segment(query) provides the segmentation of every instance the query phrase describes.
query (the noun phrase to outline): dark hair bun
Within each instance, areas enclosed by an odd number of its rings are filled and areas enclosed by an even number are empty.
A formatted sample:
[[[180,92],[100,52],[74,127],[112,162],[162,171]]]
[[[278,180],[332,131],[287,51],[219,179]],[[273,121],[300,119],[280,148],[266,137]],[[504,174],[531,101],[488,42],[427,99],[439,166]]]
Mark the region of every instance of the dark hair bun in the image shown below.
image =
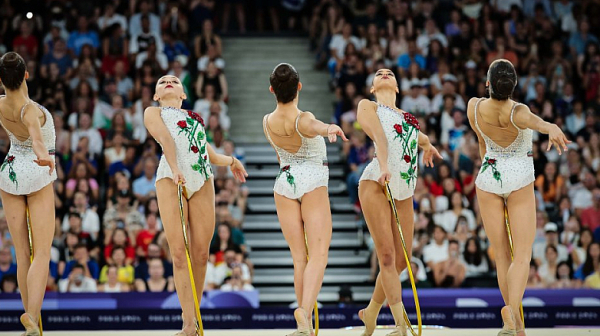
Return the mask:
[[[14,52],[8,52],[3,55],[0,59],[0,79],[5,89],[13,91],[18,89],[21,85],[23,83],[26,69],[25,61],[18,53]]]
[[[488,71],[488,80],[490,83],[489,89],[491,98],[499,100],[508,100],[512,95],[517,82],[517,75],[514,67],[508,60],[499,60],[492,63]]]
[[[278,102],[285,104],[291,102],[296,98],[297,94],[299,79],[299,74],[293,66],[287,63],[281,63],[274,69],[270,77],[270,83],[276,96]]]

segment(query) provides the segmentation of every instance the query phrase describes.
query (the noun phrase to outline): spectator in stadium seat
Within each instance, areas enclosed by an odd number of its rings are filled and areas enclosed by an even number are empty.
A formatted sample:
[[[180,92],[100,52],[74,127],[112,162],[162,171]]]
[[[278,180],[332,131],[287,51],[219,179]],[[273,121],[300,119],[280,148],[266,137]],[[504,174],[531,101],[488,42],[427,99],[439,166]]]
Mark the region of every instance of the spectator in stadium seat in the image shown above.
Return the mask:
[[[86,273],[85,267],[81,264],[75,264],[72,268],[72,270],[68,276],[64,278],[59,281],[59,291],[62,293],[93,293],[97,292],[97,288],[96,281],[88,276]]]
[[[104,11],[103,15],[98,18],[97,23],[99,29],[103,32],[114,24],[118,24],[121,28],[123,32],[126,32],[128,28],[127,19],[126,17],[120,14],[115,12],[115,6],[113,2],[108,2],[104,4]]]
[[[11,275],[17,275],[17,265],[13,261],[13,260],[10,248],[7,246],[3,246],[5,247],[0,248],[0,282],[4,276]]]
[[[350,137],[351,146],[347,156],[347,161],[350,171],[346,181],[351,204],[354,204],[358,202],[358,190],[359,180],[366,165],[370,161],[369,152],[371,147],[367,142],[365,131],[359,130],[355,130]]]
[[[115,227],[119,220],[126,224],[128,230],[129,229],[129,225],[135,222],[138,223],[143,223],[143,217],[133,204],[133,193],[129,190],[119,190],[116,196],[116,204],[106,211],[104,215],[104,225],[110,227]]]
[[[60,76],[67,78],[71,77],[73,70],[72,65],[72,61],[67,51],[66,43],[63,39],[59,39],[54,42],[54,47],[52,51],[44,55],[41,62],[40,72],[40,76],[44,78],[48,77],[48,68],[51,63],[55,63],[58,67]]]
[[[218,103],[221,109],[220,119],[222,114],[227,117],[228,106],[217,96],[216,90],[214,85],[210,84],[205,84],[202,98],[197,100],[195,103],[193,110],[201,115],[204,120],[208,120],[210,113],[210,108],[214,103]]]
[[[454,232],[458,221],[462,216],[467,222],[468,231],[474,231],[476,228],[476,224],[474,215],[472,211],[464,206],[464,201],[462,193],[458,191],[456,191],[451,194],[450,199],[450,207],[451,209],[444,211],[441,215],[436,217],[438,223],[448,232]]]
[[[199,59],[204,56],[208,53],[208,47],[212,45],[215,47],[215,52],[217,56],[222,56],[222,41],[220,37],[214,33],[213,24],[212,20],[205,20],[202,24],[202,30],[201,34],[197,35],[194,40],[194,54],[197,59]]]
[[[554,246],[557,251],[557,263],[563,261],[567,261],[569,254],[567,248],[559,242],[558,229],[557,223],[549,222],[544,225],[545,237],[545,242],[538,242],[533,245],[533,257],[536,261],[538,265],[540,265],[546,262],[547,251],[547,247],[551,245]]]
[[[130,55],[134,60],[137,54],[148,50],[150,43],[155,43],[156,50],[164,50],[163,42],[159,34],[159,31],[155,31],[151,29],[150,19],[147,15],[141,16],[141,30],[139,33],[131,34],[129,49]],[[132,24],[130,25],[130,29],[134,26],[132,18]]]
[[[117,227],[108,238],[104,248],[104,256],[108,264],[114,264],[114,261],[112,259],[113,250],[116,248],[123,248],[125,253],[125,264],[129,265],[134,263],[135,259],[135,250],[132,245],[131,240],[127,232],[124,228]]]
[[[447,233],[442,226],[436,225],[433,230],[433,234],[432,235],[433,239],[428,245],[423,248],[423,260],[426,264],[428,268],[433,269],[434,265],[438,263],[448,259],[449,255],[448,251],[448,247],[449,243],[447,237]]]
[[[345,23],[342,28],[341,34],[337,34],[333,35],[329,44],[329,49],[331,57],[328,63],[329,70],[332,75],[333,76],[338,65],[341,65],[344,59],[348,43],[349,44],[353,44],[356,50],[361,50],[361,44],[360,39],[352,34],[353,28],[350,23]]]
[[[250,283],[251,281],[250,272],[248,266],[245,264],[240,262],[237,251],[231,248],[229,248],[224,251],[224,258],[222,262],[216,262],[215,265],[214,283],[219,287],[223,284],[226,278],[232,273],[232,269],[237,266],[241,268],[242,272],[242,278],[241,280],[245,283]]]
[[[538,273],[545,287],[548,288],[553,287],[557,280],[556,275],[557,275],[558,265],[559,261],[557,260],[558,256],[558,252],[557,248],[553,245],[547,245],[545,249],[545,259],[543,263],[539,266]]]
[[[413,39],[408,39],[408,47],[407,52],[399,57],[397,61],[397,66],[403,70],[406,71],[413,62],[419,65],[419,69],[425,69],[426,65],[426,61],[424,57],[420,54],[417,48],[416,41]]]
[[[70,210],[73,213],[77,213],[81,219],[82,230],[90,235],[92,240],[96,241],[98,239],[98,235],[100,228],[100,222],[99,217],[95,210],[91,209],[88,202],[88,196],[82,192],[75,192],[73,199],[73,204]],[[64,216],[62,223],[62,230],[65,232],[69,230],[70,224],[70,214]]]
[[[158,233],[158,221],[157,217],[155,213],[148,213],[146,216],[146,228],[139,233],[136,238],[136,253],[138,257],[146,257],[148,253],[148,246],[154,241],[156,236]]]
[[[417,38],[416,42],[417,46],[424,56],[428,56],[430,47],[433,42],[437,40],[441,45],[443,49],[448,48],[448,41],[445,35],[440,32],[434,20],[430,18],[425,23],[425,28],[422,32]]]
[[[208,69],[208,64],[213,62],[219,71],[223,71],[225,68],[225,61],[217,52],[217,46],[211,43],[206,50],[206,54],[198,59],[198,63],[197,64],[199,72],[206,72]]]
[[[0,293],[18,293],[18,285],[16,275],[11,274],[5,276],[1,278],[0,283]]]
[[[79,240],[79,243],[84,245],[87,247],[88,251],[93,253],[95,258],[97,256],[97,252],[95,249],[97,246],[96,241],[94,241],[89,233],[82,230],[82,222],[81,217],[78,212],[73,212],[68,215],[68,232],[72,233],[78,236]]]
[[[100,269],[96,261],[90,258],[88,250],[85,244],[80,243],[74,247],[73,260],[67,263],[65,267],[64,271],[62,275],[62,279],[66,279],[70,277],[72,270],[80,266],[82,270],[82,274],[89,278],[96,279],[98,278]]]
[[[68,47],[73,57],[80,55],[81,50],[83,46],[87,44],[91,45],[94,49],[98,49],[100,47],[100,43],[98,35],[95,31],[89,31],[89,25],[88,18],[85,16],[79,16],[77,20],[77,30],[71,32],[69,38],[68,43]]]
[[[451,152],[455,151],[456,149],[460,147],[463,138],[468,129],[464,122],[465,118],[465,114],[462,110],[455,109],[452,113],[453,123],[452,127],[448,129],[442,129],[442,132],[440,142],[444,147],[447,150]]]
[[[465,246],[464,251],[461,255],[461,260],[466,267],[466,271],[465,278],[476,277],[489,274],[490,269],[488,259],[487,261],[487,256],[483,253],[479,239],[476,237],[471,237],[467,239]]]
[[[575,273],[575,278],[576,278],[582,281],[586,279],[590,275],[600,266],[600,243],[596,242],[592,242],[587,248],[585,262],[579,267]]]
[[[567,115],[565,120],[566,124],[567,131],[574,136],[581,130],[585,127],[586,119],[586,115],[583,109],[583,104],[581,100],[576,100],[572,102],[572,111]]]
[[[428,97],[422,94],[422,81],[416,78],[412,78],[410,81],[410,95],[405,96],[402,100],[401,105],[402,110],[410,113],[416,116],[423,116],[427,115],[432,112],[430,109],[431,103]]]
[[[436,94],[431,101],[431,112],[438,113],[444,105],[444,97],[447,95],[451,95],[455,97],[455,107],[460,110],[465,111],[466,107],[463,97],[457,92],[457,77],[449,73],[442,76],[441,79],[442,87],[441,91]]]
[[[570,48],[572,57],[575,59],[580,55],[584,54],[587,44],[598,44],[598,38],[590,32],[590,22],[585,18],[579,21],[579,28],[577,32],[571,33],[568,44]]]
[[[219,97],[217,98],[226,102],[228,98],[228,87],[226,78],[224,74],[220,72],[214,62],[209,62],[207,65],[206,71],[199,75],[196,84],[196,93],[199,98],[204,98],[205,86],[212,85],[215,89],[215,97]]]
[[[128,285],[132,285],[134,281],[134,277],[135,273],[133,266],[132,266],[126,262],[126,256],[125,251],[123,247],[117,246],[112,249],[111,254],[111,265],[118,267],[118,281],[123,284]],[[109,269],[109,265],[105,265],[101,270],[99,278],[99,283],[106,283],[108,279],[107,274]]]
[[[76,89],[80,83],[85,81],[89,83],[91,87],[93,92],[98,92],[100,87],[98,81],[95,68],[93,63],[89,60],[85,60],[77,65],[75,68],[75,75],[68,83],[69,88],[72,90]],[[53,75],[51,62],[49,69],[50,77]]]
[[[488,52],[486,57],[486,61],[488,65],[494,61],[498,59],[507,59],[513,64],[516,69],[519,65],[519,60],[517,54],[513,51],[508,48],[505,37],[501,36],[496,37],[495,50]]]
[[[563,177],[559,173],[556,163],[552,162],[548,162],[544,169],[544,174],[537,177],[535,184],[536,188],[542,193],[543,199],[546,204],[546,207],[554,207],[555,203],[557,203],[561,195],[563,195],[565,191],[565,183]]]
[[[136,278],[135,285],[136,291],[141,292],[175,292],[175,287],[172,276],[166,277],[165,274],[165,270],[162,263],[160,259],[156,258],[148,260],[148,272],[149,276],[146,278]]]
[[[255,289],[250,283],[243,281],[242,268],[238,265],[234,265],[231,270],[231,274],[229,278],[225,280],[225,284],[222,285],[220,289],[223,291],[250,291]]]
[[[543,288],[544,286],[543,282],[538,273],[538,266],[534,260],[532,258],[530,265],[530,266],[527,283],[527,288]]]
[[[435,283],[437,287],[450,288],[456,288],[461,286],[465,278],[466,271],[466,267],[460,258],[459,246],[458,242],[454,240],[450,240],[448,243],[447,259],[434,264],[432,268]]]
[[[162,257],[162,251],[160,246],[155,242],[153,242],[148,245],[147,256],[138,260],[140,260],[135,269],[135,279],[146,279],[150,276],[149,273],[149,262],[154,259],[158,259],[162,262],[164,271],[164,277],[168,278],[173,276],[173,266],[169,261]],[[155,238],[155,241],[159,240]]]
[[[563,289],[568,289],[579,288],[582,283],[574,278],[574,272],[571,264],[567,262],[562,262],[558,264],[557,269],[556,278],[557,280],[554,284],[552,288]]]
[[[103,39],[102,40],[102,51],[103,57],[101,63],[101,68],[102,72],[111,76],[114,76],[115,72],[115,66],[117,61],[121,61],[124,62],[125,68],[125,72],[128,72],[130,68],[128,54],[130,42],[124,32],[125,32],[118,23],[115,23],[105,30]]]
[[[152,101],[152,89],[147,86],[142,86],[140,94],[140,98],[136,100],[131,108],[132,115],[133,139],[138,141],[140,143],[145,143],[147,136],[147,131],[143,123],[143,112],[147,107],[152,106],[156,106],[156,102]]]
[[[106,273],[106,282],[98,285],[98,292],[113,293],[128,292],[130,291],[129,286],[119,281],[119,268],[115,265],[108,265]]]
[[[182,107],[183,109],[187,109],[191,107],[192,87],[192,77],[190,73],[186,69],[188,62],[188,56],[184,55],[177,55],[171,63],[171,70],[166,74],[175,76],[181,80],[184,91],[187,97],[183,102]]]
[[[220,223],[217,228],[216,232],[211,242],[210,250],[210,254],[214,254],[216,258],[215,264],[219,264],[225,259],[224,255],[227,250],[242,251],[241,246],[245,241],[242,231],[238,228],[233,228],[227,223]],[[217,204],[219,217],[223,217],[223,210],[227,211],[227,202],[222,202],[221,204]]]
[[[104,157],[105,167],[108,169],[112,165],[119,162],[123,162],[126,158],[127,148],[125,145],[126,140],[124,136],[120,133],[115,133],[110,142],[110,146],[105,146],[107,147],[104,151]]]
[[[79,180],[86,180],[89,184],[91,191],[90,196],[94,199],[98,199],[99,195],[99,185],[95,178],[92,177],[96,172],[95,168],[90,166],[89,161],[80,159],[83,151],[78,149],[73,157],[74,161],[65,186],[65,195],[67,199],[73,199]],[[94,168],[94,170],[89,169]]]
[[[166,56],[170,63],[174,62],[178,56],[186,56],[186,60],[190,56],[190,52],[185,43],[175,37],[173,32],[168,31],[164,31],[162,36],[164,45],[164,49],[162,51]],[[185,67],[187,64],[182,65]]]
[[[144,31],[143,23],[145,17],[148,21],[148,30],[153,33],[160,34],[160,18],[155,14],[151,12],[151,4],[149,0],[143,0],[139,2],[138,11],[131,16],[129,23],[129,35],[133,37],[139,35]]]
[[[584,209],[581,213],[581,222],[582,226],[587,228],[596,234],[597,231],[600,230],[600,188],[596,188],[592,191],[593,199],[593,204],[591,207]]]
[[[389,47],[389,55],[388,55],[391,60],[396,60],[402,55],[408,52],[408,37],[407,28],[405,24],[401,24],[397,26],[396,31],[390,34]],[[376,66],[375,69],[382,68],[385,66]]]
[[[146,60],[153,64],[152,66],[158,69],[162,72],[166,72],[169,66],[169,61],[166,55],[162,50],[157,48],[157,44],[155,40],[149,40],[147,45],[147,49],[138,53],[135,59],[135,68],[139,70]]]
[[[38,41],[34,33],[34,26],[32,22],[28,20],[22,20],[19,25],[19,35],[14,38],[12,48],[17,51],[26,59],[31,58],[37,58],[38,50]]]
[[[156,180],[156,169],[158,164],[155,157],[147,157],[144,162],[144,174],[134,181],[132,186],[133,192],[138,202],[142,204],[146,203],[149,198],[154,196],[156,192],[155,182]]]

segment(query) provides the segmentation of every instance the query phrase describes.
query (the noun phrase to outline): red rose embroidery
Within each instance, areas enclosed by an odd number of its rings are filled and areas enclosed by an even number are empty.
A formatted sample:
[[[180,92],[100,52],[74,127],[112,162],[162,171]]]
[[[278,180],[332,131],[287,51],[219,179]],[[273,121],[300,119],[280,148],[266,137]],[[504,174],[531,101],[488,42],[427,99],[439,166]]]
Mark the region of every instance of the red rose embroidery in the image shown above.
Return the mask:
[[[286,165],[288,166],[285,166],[282,168],[281,169],[282,172],[288,171],[290,169],[290,165]]]
[[[187,126],[188,126],[186,121],[182,120],[178,122],[177,125],[181,128],[187,128]]]
[[[395,124],[394,127],[395,131],[399,134],[402,134],[403,130],[401,125],[399,124]]]
[[[8,161],[9,163],[14,161],[15,157],[16,156],[11,156],[13,155],[9,156],[7,159],[7,163]]]
[[[203,119],[199,114],[192,111],[188,111],[188,116],[194,120],[200,122],[203,127],[205,126]]]
[[[492,165],[496,163],[496,159],[488,159],[487,162],[488,164]]]
[[[405,121],[410,125],[414,127],[418,130],[420,130],[420,126],[417,119],[411,114],[409,113],[404,113]]]
[[[205,161],[209,158],[205,155],[203,158]]]
[[[408,155],[404,155],[404,161],[407,163],[409,163],[411,160],[410,156]]]
[[[198,147],[196,146],[191,146],[191,149],[193,153],[198,153],[199,151]]]

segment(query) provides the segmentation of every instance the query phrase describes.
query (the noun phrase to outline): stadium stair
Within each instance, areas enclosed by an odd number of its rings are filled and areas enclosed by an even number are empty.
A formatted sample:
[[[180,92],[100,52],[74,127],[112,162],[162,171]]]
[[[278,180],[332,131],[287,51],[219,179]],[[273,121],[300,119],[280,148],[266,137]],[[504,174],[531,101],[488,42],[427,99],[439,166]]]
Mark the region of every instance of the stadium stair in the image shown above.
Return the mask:
[[[270,73],[277,64],[284,62],[294,65],[300,74],[303,89],[300,94],[300,108],[312,112],[321,120],[328,122],[331,117],[333,96],[329,90],[327,73],[313,70],[314,56],[308,49],[309,44],[307,38],[243,37],[229,37],[224,39],[224,57],[227,61],[226,69],[230,93],[229,114],[232,119],[231,136],[238,148],[243,148],[249,177],[247,184],[250,191],[247,213],[243,228],[248,246],[252,249],[250,257],[255,266],[253,284],[260,292],[261,305],[286,305],[295,302],[293,283],[293,267],[291,255],[280,229],[273,197],[272,187],[279,168],[275,153],[265,139],[262,129],[262,117],[276,107],[274,97],[268,90]],[[344,168],[339,144],[327,144],[330,173],[329,193],[333,217],[333,232],[328,267],[325,274],[323,288],[318,298],[319,302],[326,304],[338,302],[338,292],[342,286],[351,286],[354,301],[368,301],[373,287],[367,283],[369,276],[369,253],[363,241],[363,222],[357,218],[349,201],[343,176]]]

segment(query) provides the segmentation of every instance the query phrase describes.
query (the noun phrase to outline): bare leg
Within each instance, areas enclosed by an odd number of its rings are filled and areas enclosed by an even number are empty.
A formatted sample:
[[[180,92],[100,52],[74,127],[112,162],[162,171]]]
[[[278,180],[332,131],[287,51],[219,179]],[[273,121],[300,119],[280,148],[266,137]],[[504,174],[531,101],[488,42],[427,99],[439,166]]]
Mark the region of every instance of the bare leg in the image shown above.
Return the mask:
[[[512,193],[507,200],[508,212],[510,221],[513,240],[514,254],[514,258],[507,274],[508,281],[509,303],[512,309],[516,325],[516,329],[520,330],[524,328],[520,313],[520,307],[526,287],[532,251],[532,247],[534,240],[536,231],[535,226],[536,217],[535,210],[535,200],[532,183],[526,187]]]
[[[190,231],[190,250],[196,290],[200,301],[203,291],[210,246],[215,228],[215,194],[213,180],[212,178],[204,184],[202,188],[191,197],[189,201],[189,216],[188,216]]]
[[[13,195],[0,190],[3,206],[9,229],[15,248],[17,263],[17,279],[23,305],[26,312],[28,311],[28,295],[27,276],[31,265],[28,232],[26,221],[26,200],[25,196]]]
[[[304,273],[307,266],[307,256],[304,237],[304,233],[301,209],[300,204],[297,200],[290,199],[275,193],[274,196],[278,216],[283,234],[289,246],[293,261],[294,267],[294,287],[299,307],[303,307],[303,289]],[[298,330],[305,330],[309,327],[303,324],[307,321],[298,321]]]
[[[165,178],[157,181],[156,185],[158,205],[170,252],[173,262],[173,269],[175,285],[178,297],[182,307],[184,320],[183,331],[187,335],[193,335],[195,331],[195,327],[194,323],[195,319],[194,304],[190,281],[185,248],[179,210],[177,186],[173,183],[172,179]],[[183,201],[184,207],[184,218],[188,218],[188,203],[185,197]]]
[[[485,230],[488,238],[493,249],[497,271],[498,283],[505,304],[509,305],[509,290],[507,280],[508,270],[511,263],[511,257],[504,219],[504,200],[499,196],[476,188],[477,197],[480,208],[482,209],[481,214]]]
[[[395,200],[395,202],[407,250],[409,254],[409,261],[412,256],[412,249],[414,225],[414,211],[412,198],[400,201]],[[400,274],[406,267],[406,259],[401,244],[401,240],[395,219],[392,214],[391,225],[394,241],[395,251],[395,259],[396,271]],[[385,299],[385,295],[382,282],[378,276],[373,295],[373,299],[378,302],[383,302]]]
[[[27,197],[27,201],[30,212],[30,221],[33,238],[34,252],[34,257],[27,276],[27,285],[28,299],[27,312],[33,319],[37,323],[39,317],[41,312],[41,308],[45,292],[49,270],[50,253],[54,232],[54,225],[48,225],[48,218],[55,218],[55,209],[53,183],[52,183]]]
[[[371,303],[366,311],[373,312],[370,308],[375,305],[375,313],[378,313],[378,309],[386,297],[391,306],[401,302],[401,286],[397,269],[396,257],[397,255],[395,241],[398,236],[398,232],[395,222],[393,227],[392,224],[393,217],[386,197],[381,186],[377,182],[371,181],[361,181],[359,188],[359,197],[368,227],[375,244],[376,251],[379,262],[380,270]],[[369,335],[375,327],[376,316],[371,313],[365,322],[367,330],[365,334]],[[403,317],[394,315],[395,321],[400,321]]]
[[[322,285],[324,274],[328,259],[328,252],[331,240],[332,232],[332,222],[328,191],[326,187],[321,187],[303,196],[301,206],[302,216],[307,235],[309,252],[309,260],[304,273],[302,306],[312,317],[312,311]]]

